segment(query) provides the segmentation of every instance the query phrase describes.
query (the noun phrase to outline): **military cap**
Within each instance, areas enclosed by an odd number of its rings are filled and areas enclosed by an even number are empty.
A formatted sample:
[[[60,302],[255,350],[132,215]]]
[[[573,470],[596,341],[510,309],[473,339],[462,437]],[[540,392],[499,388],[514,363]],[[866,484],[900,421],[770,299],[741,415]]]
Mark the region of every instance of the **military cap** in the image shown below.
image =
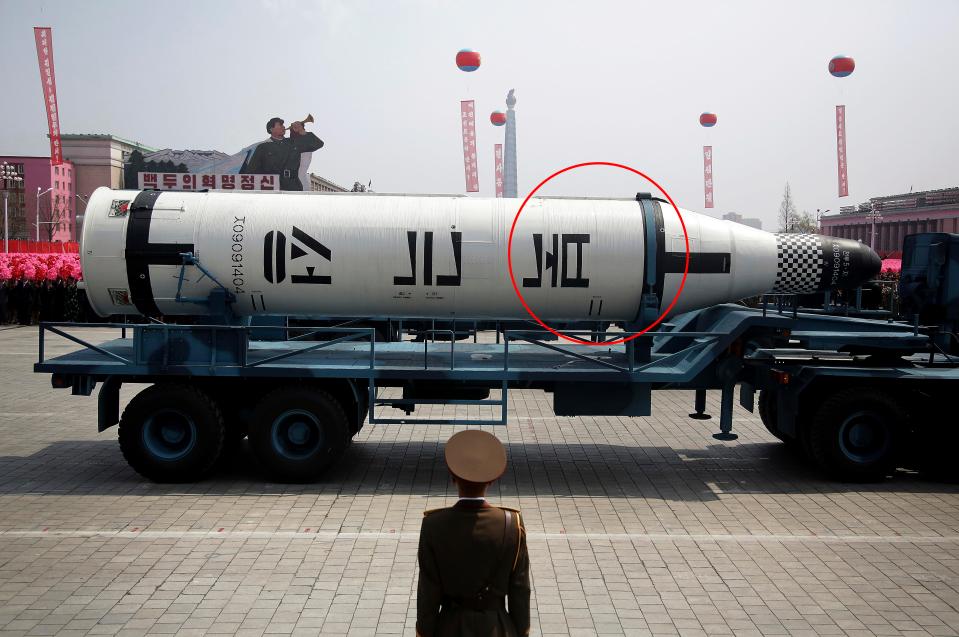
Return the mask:
[[[506,452],[502,443],[492,434],[479,430],[466,430],[454,434],[445,444],[445,457],[448,468],[457,478],[476,483],[489,483],[501,477],[506,470],[507,462]]]

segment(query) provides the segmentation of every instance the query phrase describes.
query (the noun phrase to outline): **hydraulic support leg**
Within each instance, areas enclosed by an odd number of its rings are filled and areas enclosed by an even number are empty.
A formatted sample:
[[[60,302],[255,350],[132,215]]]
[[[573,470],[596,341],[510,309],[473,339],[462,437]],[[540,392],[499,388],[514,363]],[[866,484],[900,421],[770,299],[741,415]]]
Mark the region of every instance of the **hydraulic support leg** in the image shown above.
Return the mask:
[[[700,420],[706,420],[711,419],[712,415],[705,413],[706,407],[706,389],[697,389],[695,392],[695,413],[690,413],[688,418]]]

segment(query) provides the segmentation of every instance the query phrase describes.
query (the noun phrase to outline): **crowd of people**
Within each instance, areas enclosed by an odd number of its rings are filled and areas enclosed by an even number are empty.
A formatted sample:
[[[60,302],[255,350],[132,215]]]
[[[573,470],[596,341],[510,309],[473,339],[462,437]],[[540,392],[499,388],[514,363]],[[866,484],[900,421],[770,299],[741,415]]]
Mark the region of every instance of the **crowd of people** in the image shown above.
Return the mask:
[[[14,324],[25,325],[35,324],[41,321],[57,321],[88,322],[91,317],[84,290],[79,289],[76,280],[35,281],[21,278],[16,280],[11,279],[0,281],[0,325]]]

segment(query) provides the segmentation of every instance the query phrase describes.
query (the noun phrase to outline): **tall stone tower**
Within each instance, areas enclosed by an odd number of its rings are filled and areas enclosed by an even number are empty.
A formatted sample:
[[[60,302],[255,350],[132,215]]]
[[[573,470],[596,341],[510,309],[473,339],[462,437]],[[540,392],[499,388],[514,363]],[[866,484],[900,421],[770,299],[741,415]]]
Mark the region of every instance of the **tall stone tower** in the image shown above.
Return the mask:
[[[514,109],[516,102],[514,95],[515,89],[511,89],[507,96],[506,103],[508,108],[507,115],[505,137],[504,168],[504,187],[503,196],[507,198],[517,198],[517,166],[516,143],[516,117]]]

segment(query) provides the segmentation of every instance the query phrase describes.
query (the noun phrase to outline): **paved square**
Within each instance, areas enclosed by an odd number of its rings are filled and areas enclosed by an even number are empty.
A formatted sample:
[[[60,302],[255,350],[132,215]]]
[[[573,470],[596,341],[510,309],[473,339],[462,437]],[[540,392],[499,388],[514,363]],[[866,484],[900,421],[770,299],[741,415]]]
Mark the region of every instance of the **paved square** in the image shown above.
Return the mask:
[[[510,393],[510,426],[490,429],[507,444],[511,466],[490,499],[522,510],[528,526],[533,585],[533,634],[540,635],[954,635],[959,634],[959,487],[924,481],[906,472],[881,485],[846,485],[825,481],[768,434],[757,417],[736,407],[737,442],[718,443],[710,437],[718,422],[687,420],[694,399],[689,391],[655,393],[651,418],[555,418],[548,393],[517,391]],[[442,444],[457,428],[450,426],[367,426],[324,483],[297,486],[270,484],[255,469],[245,448],[212,479],[195,485],[156,485],[143,480],[126,465],[116,443],[116,429],[96,434],[96,400],[49,388],[49,376],[32,374],[37,348],[36,328],[0,328],[0,635],[92,634],[97,635],[193,634],[412,635],[415,616],[416,546],[422,511],[456,501],[443,464]],[[47,356],[75,349],[68,341],[48,342]],[[455,409],[435,407],[416,414],[434,417]],[[480,406],[454,410],[458,417],[479,415]],[[143,386],[123,386],[124,403]],[[718,415],[718,395],[710,396],[709,411]]]

